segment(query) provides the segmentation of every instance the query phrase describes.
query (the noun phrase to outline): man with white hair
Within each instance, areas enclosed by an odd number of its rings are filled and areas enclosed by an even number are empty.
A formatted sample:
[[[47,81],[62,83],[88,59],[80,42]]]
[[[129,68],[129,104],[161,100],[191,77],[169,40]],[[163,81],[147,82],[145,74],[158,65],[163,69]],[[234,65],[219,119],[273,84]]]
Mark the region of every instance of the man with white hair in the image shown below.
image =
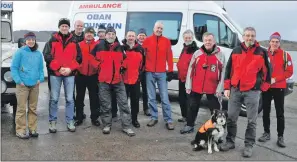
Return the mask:
[[[76,20],[74,24],[74,30],[70,33],[72,33],[74,38],[77,42],[78,43],[84,40],[84,31],[83,33],[84,26],[84,22],[81,20]]]
[[[255,143],[256,135],[256,130],[258,111],[259,101],[261,92],[267,91],[270,86],[271,82],[271,69],[267,51],[259,45],[259,44],[256,40],[256,30],[252,27],[248,27],[244,29],[244,33],[243,37],[244,41],[239,46],[234,48],[228,61],[226,68],[224,86],[224,95],[229,99],[228,104],[228,109],[227,130],[226,143],[222,145],[220,149],[223,151],[227,151],[235,148],[235,139],[237,132],[237,122],[239,114],[241,109],[240,108],[243,100],[246,107],[248,122],[245,134],[245,147],[242,154],[243,157],[252,157],[252,149]]]
[[[163,117],[166,123],[167,130],[173,130],[174,128],[173,121],[171,115],[171,106],[169,101],[168,92],[168,85],[167,81],[171,81],[173,76],[173,54],[171,48],[171,44],[170,40],[162,35],[164,26],[162,22],[158,21],[154,24],[153,34],[145,39],[143,43],[143,48],[145,49],[146,53],[145,67],[148,97],[148,105],[151,111],[151,121],[146,125],[151,127],[157,124],[158,120],[158,110],[156,100],[156,84],[157,82],[162,103]],[[166,62],[169,68],[166,71]]]

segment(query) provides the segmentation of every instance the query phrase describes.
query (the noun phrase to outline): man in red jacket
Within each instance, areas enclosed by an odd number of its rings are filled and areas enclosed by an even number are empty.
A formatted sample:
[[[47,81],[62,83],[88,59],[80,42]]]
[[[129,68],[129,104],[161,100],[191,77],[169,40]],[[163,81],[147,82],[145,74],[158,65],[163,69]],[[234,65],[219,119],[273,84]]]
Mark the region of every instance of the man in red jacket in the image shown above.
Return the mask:
[[[82,53],[82,62],[79,68],[78,69],[78,73],[75,78],[77,95],[76,96],[76,121],[75,125],[77,126],[82,124],[83,122],[84,99],[85,97],[86,89],[88,89],[89,95],[91,114],[91,120],[92,124],[96,126],[100,126],[100,123],[98,119],[99,115],[99,108],[98,91],[97,82],[98,84],[97,73],[97,68],[93,68],[90,63],[90,59],[94,59],[94,56],[89,53],[93,50],[97,43],[94,39],[95,30],[91,27],[87,27],[85,30],[84,35],[85,39],[81,42],[79,43]]]
[[[218,100],[217,96],[222,94],[223,90],[223,82],[224,80],[223,75],[223,71],[225,63],[225,57],[221,51],[219,47],[216,46],[215,38],[213,34],[207,32],[203,34],[203,44],[199,50],[194,53],[189,64],[185,86],[186,92],[190,94],[189,101],[189,108],[187,114],[187,123],[185,127],[180,131],[181,134],[193,132],[195,120],[200,106],[200,102],[203,95],[206,94],[210,106],[209,107],[212,115],[214,109],[220,109],[220,104]]]
[[[199,49],[195,41],[193,41],[194,34],[191,30],[187,30],[183,33],[184,45],[180,55],[179,60],[177,63],[178,74],[179,82],[179,101],[181,112],[182,118],[177,120],[180,122],[186,122],[188,105],[188,95],[186,92],[185,83],[189,65],[194,52],[195,52]]]
[[[50,77],[51,90],[50,91],[49,116],[49,129],[50,133],[56,133],[56,126],[58,110],[58,104],[62,82],[63,82],[66,102],[66,108],[65,110],[67,127],[69,131],[74,132],[75,128],[73,117],[74,113],[74,76],[82,60],[81,55],[81,51],[79,45],[72,35],[69,31],[70,25],[69,19],[63,18],[58,22],[59,32],[55,33],[46,44],[44,48],[44,57],[45,61],[49,66],[49,72],[48,77]]]
[[[228,104],[227,134],[226,141],[220,148],[223,151],[227,151],[235,148],[235,139],[237,132],[237,122],[239,114],[241,109],[240,108],[243,100],[246,106],[247,115],[248,121],[247,128],[245,134],[245,147],[242,154],[243,157],[252,157],[252,149],[255,143],[256,135],[256,130],[258,111],[259,102],[261,91],[267,91],[270,85],[271,81],[271,69],[269,60],[268,55],[266,50],[262,48],[256,40],[256,30],[252,27],[248,27],[244,29],[244,33],[243,37],[244,41],[240,46],[234,48],[229,58],[226,68],[224,87],[224,95],[229,99]]]
[[[123,77],[126,89],[127,97],[130,97],[131,114],[132,120],[132,125],[137,128],[141,127],[137,119],[138,114],[139,110],[140,85],[140,81],[143,70],[144,62],[143,63],[144,55],[144,51],[140,44],[137,43],[136,38],[136,33],[133,31],[128,31],[126,35],[126,39],[122,40],[123,46],[123,50],[124,50],[126,54],[126,58],[124,61],[122,66],[125,70]]]
[[[273,97],[275,105],[277,120],[277,128],[278,136],[277,145],[280,147],[286,147],[283,136],[284,132],[285,125],[284,112],[284,100],[286,85],[286,80],[292,76],[293,72],[293,64],[290,56],[287,52],[280,48],[281,37],[279,33],[275,31],[270,37],[270,47],[268,48],[268,52],[271,63],[272,68],[272,72],[271,85],[268,91],[262,93],[263,109],[263,122],[264,132],[262,136],[257,140],[260,142],[265,142],[270,140],[270,120],[271,102]]]
[[[116,97],[120,112],[122,124],[122,131],[129,136],[134,136],[135,134],[131,127],[131,114],[128,105],[127,97],[124,84],[122,80],[122,75],[123,71],[122,64],[125,57],[126,57],[119,42],[116,42],[116,30],[112,27],[108,27],[106,30],[106,39],[94,47],[91,53],[96,58],[91,61],[91,63],[94,68],[98,68],[99,93],[100,105],[101,112],[100,113],[103,126],[103,134],[109,134],[111,130],[112,121],[111,104],[111,95],[112,89],[116,93]]]
[[[164,24],[158,21],[155,24],[153,31],[154,31],[153,35],[146,38],[143,43],[143,47],[146,52],[146,57],[145,66],[147,86],[148,98],[148,104],[150,108],[151,112],[151,121],[146,125],[151,127],[157,124],[158,120],[158,110],[156,100],[156,84],[157,82],[162,103],[163,115],[166,125],[167,129],[172,130],[174,129],[173,121],[171,115],[171,106],[169,101],[168,92],[168,85],[167,81],[171,81],[173,76],[173,56],[171,48],[171,44],[170,40],[162,35]],[[166,72],[166,62],[168,67]]]

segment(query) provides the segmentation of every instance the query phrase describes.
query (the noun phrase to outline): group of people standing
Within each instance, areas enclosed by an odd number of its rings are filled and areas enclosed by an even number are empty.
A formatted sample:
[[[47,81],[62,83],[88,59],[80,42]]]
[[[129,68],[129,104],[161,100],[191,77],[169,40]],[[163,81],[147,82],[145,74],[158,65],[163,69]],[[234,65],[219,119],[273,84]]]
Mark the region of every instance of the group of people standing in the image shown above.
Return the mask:
[[[61,86],[63,82],[66,104],[65,114],[68,131],[74,132],[77,126],[81,125],[86,117],[84,113],[84,101],[86,89],[88,88],[91,113],[90,117],[93,125],[99,126],[102,121],[104,134],[110,134],[112,123],[112,118],[117,116],[117,111],[120,111],[123,132],[130,136],[136,135],[131,126],[139,128],[140,124],[137,118],[139,111],[140,83],[143,91],[143,108],[145,115],[152,117],[147,126],[152,127],[158,123],[158,111],[156,99],[156,84],[157,84],[162,103],[163,117],[168,130],[173,130],[174,126],[171,114],[171,107],[168,96],[168,82],[173,79],[173,57],[170,40],[162,35],[164,26],[160,21],[155,23],[152,35],[147,37],[145,29],[139,29],[138,33],[131,30],[126,33],[124,40],[120,43],[116,35],[116,30],[111,27],[100,26],[97,33],[99,40],[95,40],[95,29],[88,26],[83,32],[83,21],[77,20],[74,25],[76,30],[69,32],[70,21],[65,18],[59,20],[58,27],[60,31],[53,33],[43,50],[43,54],[37,50],[36,36],[31,31],[24,36],[25,45],[18,50],[14,56],[11,68],[13,78],[17,85],[17,94],[18,106],[16,116],[16,135],[20,138],[38,137],[36,108],[38,99],[38,91],[39,83],[44,81],[43,66],[43,56],[47,66],[50,95],[49,108],[49,129],[50,133],[56,133],[57,115]],[[270,107],[272,96],[275,101],[278,124],[278,142],[279,147],[285,147],[283,138],[284,126],[284,88],[286,88],[286,79],[292,75],[293,67],[290,55],[279,47],[281,38],[279,33],[274,33],[270,38],[270,47],[266,50],[260,46],[256,39],[256,30],[250,26],[244,29],[243,41],[239,46],[234,48],[229,59],[225,62],[225,57],[220,48],[216,45],[215,36],[211,33],[206,32],[203,36],[203,45],[199,48],[193,39],[194,34],[190,29],[183,32],[184,46],[177,64],[179,84],[179,100],[182,118],[177,121],[187,123],[180,131],[181,134],[193,132],[195,122],[200,105],[201,98],[205,93],[209,103],[209,107],[212,115],[214,109],[221,109],[220,98],[224,95],[229,99],[228,106],[227,133],[226,142],[219,147],[223,151],[235,148],[235,138],[237,130],[237,122],[242,101],[246,104],[248,123],[246,131],[244,157],[251,157],[256,135],[256,123],[260,95],[263,95],[263,121],[265,134],[258,140],[262,142],[270,140],[269,121]],[[26,132],[26,103],[28,99],[29,110],[28,114],[29,136]],[[127,106],[129,97],[131,109]],[[76,86],[76,97],[74,90]]]

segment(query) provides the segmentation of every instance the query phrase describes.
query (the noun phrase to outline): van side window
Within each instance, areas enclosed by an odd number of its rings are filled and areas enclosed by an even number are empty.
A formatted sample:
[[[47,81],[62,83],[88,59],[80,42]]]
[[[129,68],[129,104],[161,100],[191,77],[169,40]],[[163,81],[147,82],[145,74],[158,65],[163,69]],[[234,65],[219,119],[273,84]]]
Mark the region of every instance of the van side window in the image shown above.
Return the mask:
[[[219,18],[217,16],[205,14],[196,13],[193,18],[194,24],[193,22],[194,26],[195,36],[197,40],[202,42],[202,37],[205,32],[210,32],[214,34],[218,45],[223,46],[229,48],[231,47],[232,37],[232,32],[228,26]]]
[[[163,34],[166,37],[171,40],[171,45],[176,45],[178,41],[179,38],[182,19],[182,13],[178,12],[127,12],[126,33],[128,30],[132,30],[136,32],[141,28],[145,28],[148,36],[152,35],[153,31],[153,28],[156,21],[162,21],[164,25]]]

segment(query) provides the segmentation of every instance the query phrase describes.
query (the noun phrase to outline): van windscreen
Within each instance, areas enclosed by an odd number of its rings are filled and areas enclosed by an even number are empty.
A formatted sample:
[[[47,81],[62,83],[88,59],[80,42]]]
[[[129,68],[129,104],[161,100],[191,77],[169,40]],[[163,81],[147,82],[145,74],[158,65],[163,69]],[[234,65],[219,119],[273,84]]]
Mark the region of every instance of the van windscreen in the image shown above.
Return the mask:
[[[154,26],[157,21],[162,21],[164,25],[163,34],[163,35],[171,40],[171,45],[176,45],[178,41],[179,38],[182,19],[182,13],[178,12],[127,12],[126,33],[128,30],[132,30],[137,32],[140,28],[142,28],[146,29],[146,32],[147,36],[152,35],[153,29]]]

